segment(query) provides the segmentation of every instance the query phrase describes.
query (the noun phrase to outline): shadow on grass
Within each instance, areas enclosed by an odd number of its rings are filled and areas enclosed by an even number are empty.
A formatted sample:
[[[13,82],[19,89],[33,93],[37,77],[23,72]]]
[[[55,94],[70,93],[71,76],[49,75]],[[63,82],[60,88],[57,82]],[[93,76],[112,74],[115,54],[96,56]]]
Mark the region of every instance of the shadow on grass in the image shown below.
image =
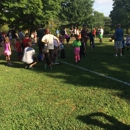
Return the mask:
[[[115,94],[117,95],[121,98],[127,99],[129,102],[130,98],[130,87],[124,85],[115,81],[113,81],[112,86],[110,79],[107,79],[103,77],[78,69],[64,64],[59,65],[55,65],[52,70],[46,69],[48,70],[44,70],[44,61],[42,61],[37,64],[32,71],[39,73],[40,72],[44,72],[47,76],[56,79],[54,80],[60,79],[64,80],[63,83],[75,85],[77,87],[90,87],[90,86],[102,88],[115,90],[119,90],[119,92]],[[86,51],[87,55],[86,59],[81,60],[81,61],[78,65],[78,66],[92,70],[96,72],[109,74],[110,76],[116,73],[115,77],[116,76],[119,76],[119,79],[121,79],[125,81],[127,79],[129,80],[128,74],[130,74],[126,72],[129,70],[124,69],[129,65],[125,65],[125,62],[127,58],[125,59],[121,59],[113,57],[109,54],[111,51],[112,47],[110,46],[108,46],[106,50],[102,47],[104,46],[99,47],[98,45],[98,47],[92,50],[90,49]],[[74,64],[73,50],[72,46],[67,47],[69,48],[65,48],[67,53],[66,52],[66,57],[67,57],[64,61],[69,63]],[[12,60],[14,64],[13,68],[24,68],[24,64],[23,63],[18,61],[17,58],[17,53],[13,52],[13,54],[11,57]],[[0,64],[4,65],[6,64],[6,60],[4,63],[3,60],[5,60],[5,56],[3,54],[3,50],[2,52],[0,47],[0,59],[2,60],[0,63]],[[106,67],[114,67],[119,69],[121,70],[110,70]],[[120,64],[122,61],[124,64]],[[103,53],[103,57],[102,55]]]
[[[84,122],[82,123],[86,123],[88,125],[99,126],[97,127],[104,128],[106,130],[130,130],[130,126],[123,123],[118,120],[112,116],[110,116],[101,112],[96,112],[98,113],[93,113],[88,115],[80,116],[77,117],[78,120]],[[102,120],[106,120],[105,121],[101,121],[102,117],[104,119]]]

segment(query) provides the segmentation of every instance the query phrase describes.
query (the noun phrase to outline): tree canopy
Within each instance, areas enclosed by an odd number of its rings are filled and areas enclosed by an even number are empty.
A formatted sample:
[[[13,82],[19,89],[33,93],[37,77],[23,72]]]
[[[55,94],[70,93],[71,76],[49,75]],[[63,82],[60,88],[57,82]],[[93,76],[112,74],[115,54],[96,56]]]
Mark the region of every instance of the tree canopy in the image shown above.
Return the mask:
[[[69,23],[71,25],[77,25],[85,23],[88,23],[88,19],[91,17],[93,10],[93,2],[95,1],[91,0],[65,0],[61,3],[62,9],[61,7],[60,20],[62,21],[66,24]]]
[[[86,24],[90,27],[91,27],[93,23],[93,26],[104,26],[104,17],[103,13],[97,12],[98,11],[93,11],[93,6],[94,0],[47,0],[1,0],[0,3],[0,16],[1,24],[5,24],[5,23],[12,26],[14,25],[19,28],[33,28],[37,26],[38,24],[42,25],[57,24],[68,26],[73,25],[81,25],[85,23]]]
[[[114,1],[113,5],[113,9],[110,14],[110,19],[111,17],[113,27],[115,27],[115,25],[120,23],[122,26],[122,27],[127,28],[129,28],[130,26],[130,12],[129,14],[130,8],[130,1],[128,0],[112,0]]]

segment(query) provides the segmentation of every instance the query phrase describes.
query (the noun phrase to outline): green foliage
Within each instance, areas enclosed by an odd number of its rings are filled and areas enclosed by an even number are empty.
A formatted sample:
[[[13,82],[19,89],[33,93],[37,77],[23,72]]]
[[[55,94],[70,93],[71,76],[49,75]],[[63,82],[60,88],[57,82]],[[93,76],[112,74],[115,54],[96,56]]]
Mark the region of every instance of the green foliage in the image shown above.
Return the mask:
[[[0,27],[0,31],[8,32],[9,28],[7,24],[4,25]]]
[[[92,18],[92,21],[93,27],[99,28],[100,26],[104,27],[105,23],[104,18],[105,18],[104,14],[97,11],[94,11]]]
[[[93,2],[92,0],[86,0],[88,1],[82,0],[64,0],[61,5],[62,7],[61,13],[59,15],[61,21],[63,21],[63,24],[66,25],[80,25],[84,23],[88,23],[88,19],[91,17],[93,9],[92,10]]]
[[[112,27],[116,28],[115,27],[116,25],[120,23],[122,26],[122,27],[128,29],[126,28],[130,28],[130,12],[129,14],[130,8],[130,4],[129,0],[112,0],[114,1],[113,6],[113,10],[111,12],[110,17],[112,21]]]
[[[105,27],[104,29],[104,33],[107,34],[111,33],[110,32],[110,27]]]
[[[43,17],[43,13],[42,9],[43,9],[42,1],[40,0],[22,0],[16,1],[18,0],[13,0],[11,1],[2,1],[1,4],[2,8],[0,12],[1,19],[7,23],[12,25],[19,26],[23,25],[25,27],[29,27],[29,28],[35,25],[36,25],[42,21]]]
[[[47,23],[48,25],[48,21],[54,18],[57,19],[58,14],[61,7],[60,4],[60,0],[54,0],[56,1],[51,0],[47,1],[48,0],[22,0],[16,1],[18,0],[13,0],[11,1],[1,1],[0,4],[1,9],[0,12],[0,18],[3,23],[7,23],[13,25],[24,28],[34,28],[39,24],[43,25],[44,27]]]

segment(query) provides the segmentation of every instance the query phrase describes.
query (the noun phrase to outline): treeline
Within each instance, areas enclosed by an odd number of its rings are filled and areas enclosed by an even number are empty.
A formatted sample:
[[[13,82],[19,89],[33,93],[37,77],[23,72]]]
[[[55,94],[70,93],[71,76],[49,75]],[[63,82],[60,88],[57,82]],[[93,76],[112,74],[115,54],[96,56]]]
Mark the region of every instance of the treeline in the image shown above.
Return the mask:
[[[111,20],[109,17],[105,17],[104,14],[96,11],[94,11],[93,6],[94,1],[92,0],[1,0],[0,3],[0,26],[2,26],[5,24],[9,25],[10,27],[15,25],[16,28],[29,29],[35,29],[39,24],[43,26],[46,26],[52,29],[52,30],[58,28],[65,26],[67,27],[76,26],[80,26],[84,24],[87,24],[90,29],[93,28],[98,28],[101,26],[103,27],[106,33],[110,33],[114,30],[111,29]]]
[[[115,25],[120,23],[122,27],[125,31],[125,33],[130,33],[130,12],[129,14],[130,10],[130,0],[113,0],[114,4],[113,2],[113,9],[110,14],[110,19],[111,17],[112,23],[111,25],[114,29],[115,27]]]

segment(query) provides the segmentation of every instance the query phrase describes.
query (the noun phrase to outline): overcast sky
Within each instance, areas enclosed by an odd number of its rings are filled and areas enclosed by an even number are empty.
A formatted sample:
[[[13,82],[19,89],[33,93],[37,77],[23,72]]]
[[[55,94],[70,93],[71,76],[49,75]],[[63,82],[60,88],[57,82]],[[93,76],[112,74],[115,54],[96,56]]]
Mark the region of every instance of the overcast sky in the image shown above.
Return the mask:
[[[110,12],[112,9],[113,0],[95,0],[93,8],[95,8],[93,9],[99,12],[104,13],[105,16],[109,16]]]

